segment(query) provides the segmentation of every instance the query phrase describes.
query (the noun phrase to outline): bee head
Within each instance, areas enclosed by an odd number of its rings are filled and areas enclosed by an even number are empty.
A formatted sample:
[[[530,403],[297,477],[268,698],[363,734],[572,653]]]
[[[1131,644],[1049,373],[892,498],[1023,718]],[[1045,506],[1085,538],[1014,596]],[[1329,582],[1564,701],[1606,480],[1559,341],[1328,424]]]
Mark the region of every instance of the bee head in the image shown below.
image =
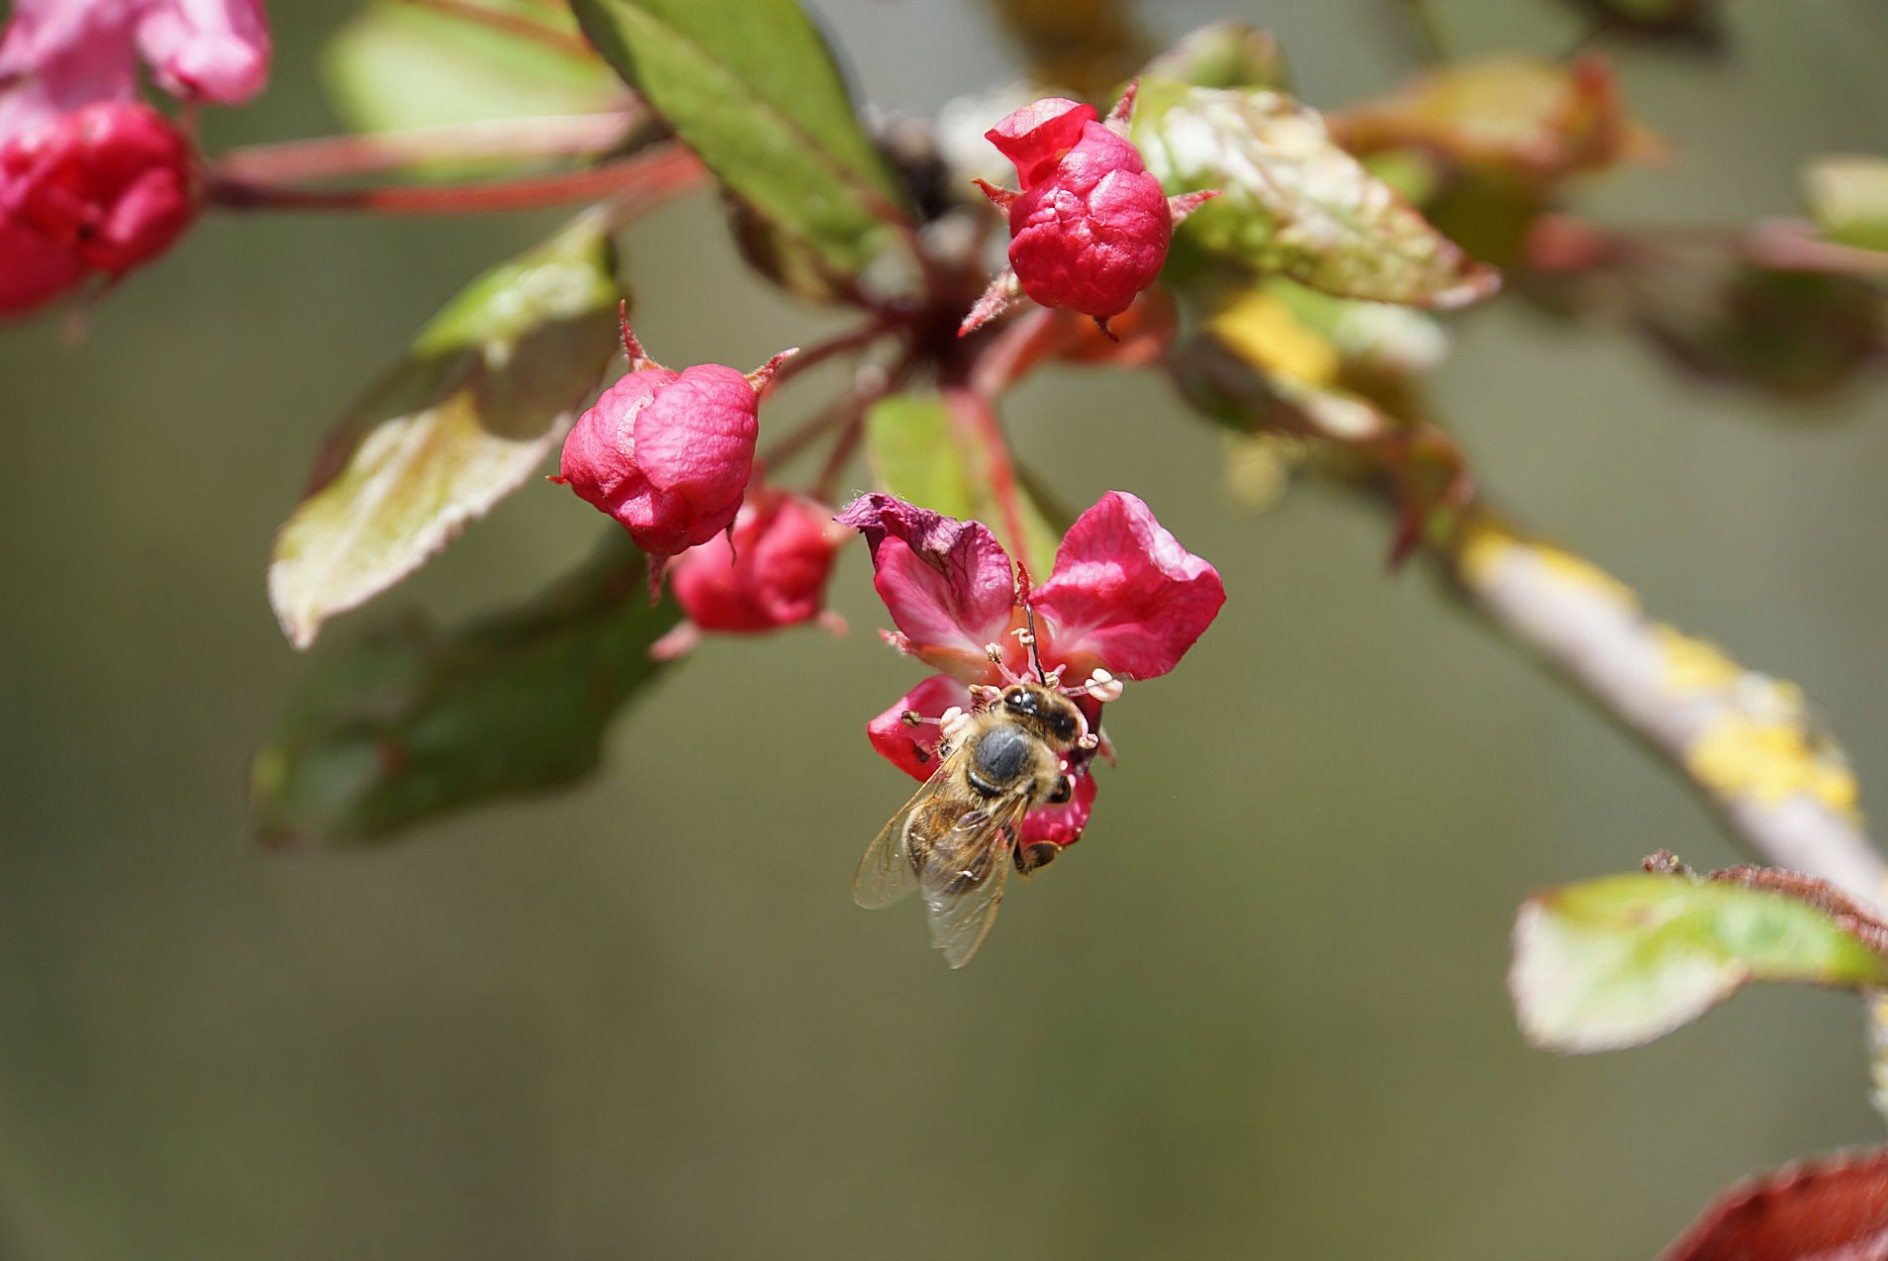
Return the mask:
[[[1085,724],[1079,711],[1064,698],[1041,688],[1028,685],[1013,685],[1003,691],[1002,703],[1007,711],[1019,717],[1035,720],[1059,743],[1071,744],[1078,739]]]

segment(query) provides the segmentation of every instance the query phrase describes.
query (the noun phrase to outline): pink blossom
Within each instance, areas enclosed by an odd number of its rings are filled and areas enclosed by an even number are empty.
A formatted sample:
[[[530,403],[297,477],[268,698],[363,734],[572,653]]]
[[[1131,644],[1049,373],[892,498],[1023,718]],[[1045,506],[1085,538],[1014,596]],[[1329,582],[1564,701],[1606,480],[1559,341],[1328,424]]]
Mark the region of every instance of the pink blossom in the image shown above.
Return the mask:
[[[986,133],[986,138],[1016,164],[1021,192],[980,185],[993,202],[1007,213],[1012,239],[1009,251],[1010,272],[999,278],[967,318],[959,334],[967,333],[1002,309],[1017,286],[1039,305],[1077,310],[1102,323],[1128,309],[1137,295],[1155,282],[1165,262],[1174,224],[1212,193],[1169,199],[1124,132],[1134,93],[1132,87],[1105,124],[1091,106],[1060,98],[1045,98],[1011,114]]]
[[[60,116],[96,102],[134,100],[137,84],[133,6],[120,0],[19,0],[0,40],[0,139],[10,136],[29,126],[56,121]]]
[[[137,102],[101,102],[28,128],[0,141],[0,312],[12,313],[34,307],[93,272],[117,276],[167,250],[193,219],[196,209],[189,144],[159,113]]]
[[[160,87],[185,100],[203,100],[225,105],[243,104],[254,97],[266,83],[272,54],[271,40],[260,0],[167,0],[142,6],[137,28],[137,44]]]
[[[137,98],[139,49],[160,86],[187,100],[238,103],[254,95],[266,77],[271,46],[260,0],[18,0],[0,40],[0,315],[29,311],[97,274],[115,277],[167,250],[196,215],[193,145],[184,134]]]
[[[127,101],[135,98],[140,51],[158,85],[181,99],[231,105],[251,100],[266,81],[272,49],[261,0],[18,0],[0,44],[0,134],[101,101]]]
[[[919,781],[927,780],[937,769],[941,719],[952,707],[968,713],[975,704],[968,686],[949,675],[934,675],[924,680],[866,726],[869,740],[877,751]],[[1045,842],[1064,847],[1079,840],[1091,813],[1097,789],[1094,777],[1086,771],[1093,751],[1077,749],[1069,755],[1072,795],[1067,804],[1038,806],[1025,817],[1018,842],[1024,846]],[[1076,698],[1093,729],[1099,724],[1100,704],[1090,698]]]
[[[734,524],[752,470],[757,436],[759,399],[785,353],[749,377],[724,365],[696,365],[678,372],[661,367],[648,358],[625,323],[623,333],[633,370],[614,384],[578,420],[565,442],[557,480],[623,525],[637,545],[660,563],[708,540]]]
[[[837,520],[864,533],[873,556],[876,587],[898,629],[886,635],[893,646],[944,672],[926,680],[868,725],[868,735],[877,751],[918,779],[926,779],[936,768],[937,722],[950,707],[972,708],[971,684],[999,686],[1010,676],[1061,672],[1065,688],[1078,690],[1100,670],[1121,679],[1146,679],[1170,671],[1212,621],[1224,600],[1224,587],[1214,567],[1182,547],[1136,496],[1111,491],[1069,527],[1046,583],[1032,589],[988,530],[979,523],[958,521],[879,493],[867,495],[852,503]],[[1067,805],[1037,808],[1024,821],[1022,844],[1045,840],[1064,846],[1079,838],[1095,798],[1087,750],[1078,750],[1069,757],[1075,796]],[[1073,697],[1094,731],[1100,731],[1102,700],[1092,693]],[[1034,612],[1035,660],[1016,632],[1027,627]]]
[[[762,487],[751,488],[730,529],[683,553],[670,569],[671,587],[688,617],[687,633],[668,643],[661,655],[673,655],[690,647],[699,632],[760,633],[821,618],[843,629],[836,616],[821,617],[825,592],[838,548],[849,534],[832,520],[829,509],[804,496]]]

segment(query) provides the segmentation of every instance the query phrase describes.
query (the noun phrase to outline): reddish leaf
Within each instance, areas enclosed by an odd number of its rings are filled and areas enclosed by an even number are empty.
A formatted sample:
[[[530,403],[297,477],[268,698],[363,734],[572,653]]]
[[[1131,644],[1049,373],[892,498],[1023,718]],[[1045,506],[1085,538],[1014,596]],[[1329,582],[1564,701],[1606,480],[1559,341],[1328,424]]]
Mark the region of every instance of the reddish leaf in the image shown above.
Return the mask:
[[[1888,1261],[1888,1149],[1801,1162],[1777,1172],[1742,1181],[1720,1197],[1662,1257],[1660,1261]]]

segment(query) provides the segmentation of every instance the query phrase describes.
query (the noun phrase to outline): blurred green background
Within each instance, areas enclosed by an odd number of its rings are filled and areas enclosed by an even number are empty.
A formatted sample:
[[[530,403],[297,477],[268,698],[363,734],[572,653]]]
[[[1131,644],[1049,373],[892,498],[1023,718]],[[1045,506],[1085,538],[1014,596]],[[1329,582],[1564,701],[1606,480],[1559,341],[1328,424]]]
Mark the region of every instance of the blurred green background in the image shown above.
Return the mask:
[[[268,856],[245,843],[245,771],[305,666],[275,629],[261,582],[271,541],[323,432],[429,314],[474,272],[545,234],[557,216],[391,222],[307,215],[219,215],[92,312],[76,342],[54,317],[0,331],[0,1255],[29,1258],[1210,1257],[1588,1258],[1650,1256],[1726,1181],[1806,1153],[1873,1141],[1856,1004],[1819,991],[1758,991],[1649,1049],[1576,1060],[1526,1050],[1502,990],[1512,910],[1536,886],[1630,867],[1660,845],[1706,867],[1738,858],[1686,791],[1623,736],[1441,600],[1420,572],[1384,573],[1385,523],[1313,489],[1261,519],[1240,515],[1221,491],[1221,443],[1156,381],[1047,372],[1006,409],[1024,453],[1074,505],[1123,485],[1225,576],[1230,603],[1182,668],[1109,710],[1120,753],[1083,846],[1017,893],[976,964],[952,975],[928,948],[915,906],[868,916],[847,895],[856,855],[910,787],[865,745],[862,725],[921,675],[871,633],[884,619],[852,548],[833,594],[853,633],[711,643],[615,728],[605,774],[567,796],[510,804],[429,828],[382,852]],[[1853,756],[1877,812],[1888,780],[1888,392],[1878,380],[1813,405],[1785,405],[1679,379],[1637,346],[1498,302],[1463,317],[1438,393],[1491,491],[1528,521],[1636,585],[1654,611],[1805,687]],[[1877,0],[1735,0],[1723,60],[1624,50],[1621,75],[1638,113],[1682,147],[1682,162],[1594,185],[1582,206],[1619,221],[1728,222],[1799,211],[1798,164],[1823,151],[1888,151],[1888,22]],[[754,363],[822,326],[742,273],[707,202],[669,208],[628,235],[640,333],[664,361]],[[983,6],[942,0],[821,0],[868,100],[918,112],[1013,73],[1015,61]],[[451,618],[523,597],[590,549],[596,516],[534,482],[395,595],[330,627],[319,654],[401,607]],[[1388,88],[1412,68],[1394,6],[1369,0],[1146,4],[1144,19],[1166,38],[1230,13],[1276,29],[1311,103],[1329,107]],[[207,118],[211,147],[331,131],[311,63],[345,6],[277,3],[278,73],[259,105]],[[1580,24],[1546,0],[1436,3],[1460,51],[1564,51]],[[818,393],[794,386],[780,417]]]

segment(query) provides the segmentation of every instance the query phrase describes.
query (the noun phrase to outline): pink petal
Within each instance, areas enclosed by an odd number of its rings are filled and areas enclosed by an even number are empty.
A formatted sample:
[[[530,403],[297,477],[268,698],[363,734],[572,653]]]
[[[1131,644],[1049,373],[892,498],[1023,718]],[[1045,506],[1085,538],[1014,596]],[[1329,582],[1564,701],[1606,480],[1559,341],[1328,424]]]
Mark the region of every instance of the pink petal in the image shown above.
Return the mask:
[[[1220,577],[1210,564],[1185,550],[1135,495],[1111,491],[1072,525],[1059,548],[1050,580],[1030,593],[1029,603],[1041,616],[1042,655],[1045,663],[1069,666],[1068,681],[1077,685],[1098,664],[1123,677],[1143,679],[1168,672],[1211,623],[1226,598]]]
[[[30,311],[79,283],[87,274],[85,267],[70,253],[37,232],[15,222],[0,213],[0,318]]]
[[[180,98],[234,105],[248,101],[261,90],[267,79],[272,51],[270,35],[260,0],[160,0],[147,6],[137,24],[137,42],[159,85]]]
[[[973,703],[967,687],[953,678],[939,674],[925,680],[867,725],[868,738],[877,751],[916,779],[928,780],[938,767],[937,746],[941,738],[941,728],[935,721],[914,726],[903,721],[904,714],[915,710],[926,718],[937,719],[952,706],[969,711]]]
[[[1061,805],[1042,806],[1030,812],[1023,821],[1020,840],[1023,846],[1044,842],[1067,846],[1079,840],[1090,817],[1097,790],[1096,782],[1091,774],[1077,773],[1072,776],[1073,795],[1070,801]]]
[[[133,44],[132,7],[126,0],[16,0],[12,18],[0,39],[0,82],[8,85],[0,94],[0,139],[99,101],[129,101],[136,95],[136,58]]]
[[[700,629],[734,633],[762,632],[818,618],[838,546],[852,536],[832,521],[829,509],[804,496],[759,487],[738,511],[730,535],[722,533],[680,555],[670,573],[671,587],[692,622]]]
[[[1016,165],[1022,189],[1027,190],[1052,170],[1061,157],[1082,137],[1085,125],[1096,122],[1098,115],[1092,106],[1062,98],[1044,98],[1008,115],[985,134],[986,138]]]
[[[989,530],[978,522],[962,522],[876,492],[857,499],[836,520],[865,534],[874,559],[874,585],[913,652],[967,678],[977,679],[990,668],[983,649],[990,643],[1004,643],[1015,611],[1015,579],[1009,558]]]
[[[708,364],[689,367],[660,387],[649,404],[637,414],[634,424],[635,459],[654,487],[677,494],[705,515],[726,515],[709,535],[731,521],[751,473],[757,435],[757,395],[742,374],[727,366]]]

